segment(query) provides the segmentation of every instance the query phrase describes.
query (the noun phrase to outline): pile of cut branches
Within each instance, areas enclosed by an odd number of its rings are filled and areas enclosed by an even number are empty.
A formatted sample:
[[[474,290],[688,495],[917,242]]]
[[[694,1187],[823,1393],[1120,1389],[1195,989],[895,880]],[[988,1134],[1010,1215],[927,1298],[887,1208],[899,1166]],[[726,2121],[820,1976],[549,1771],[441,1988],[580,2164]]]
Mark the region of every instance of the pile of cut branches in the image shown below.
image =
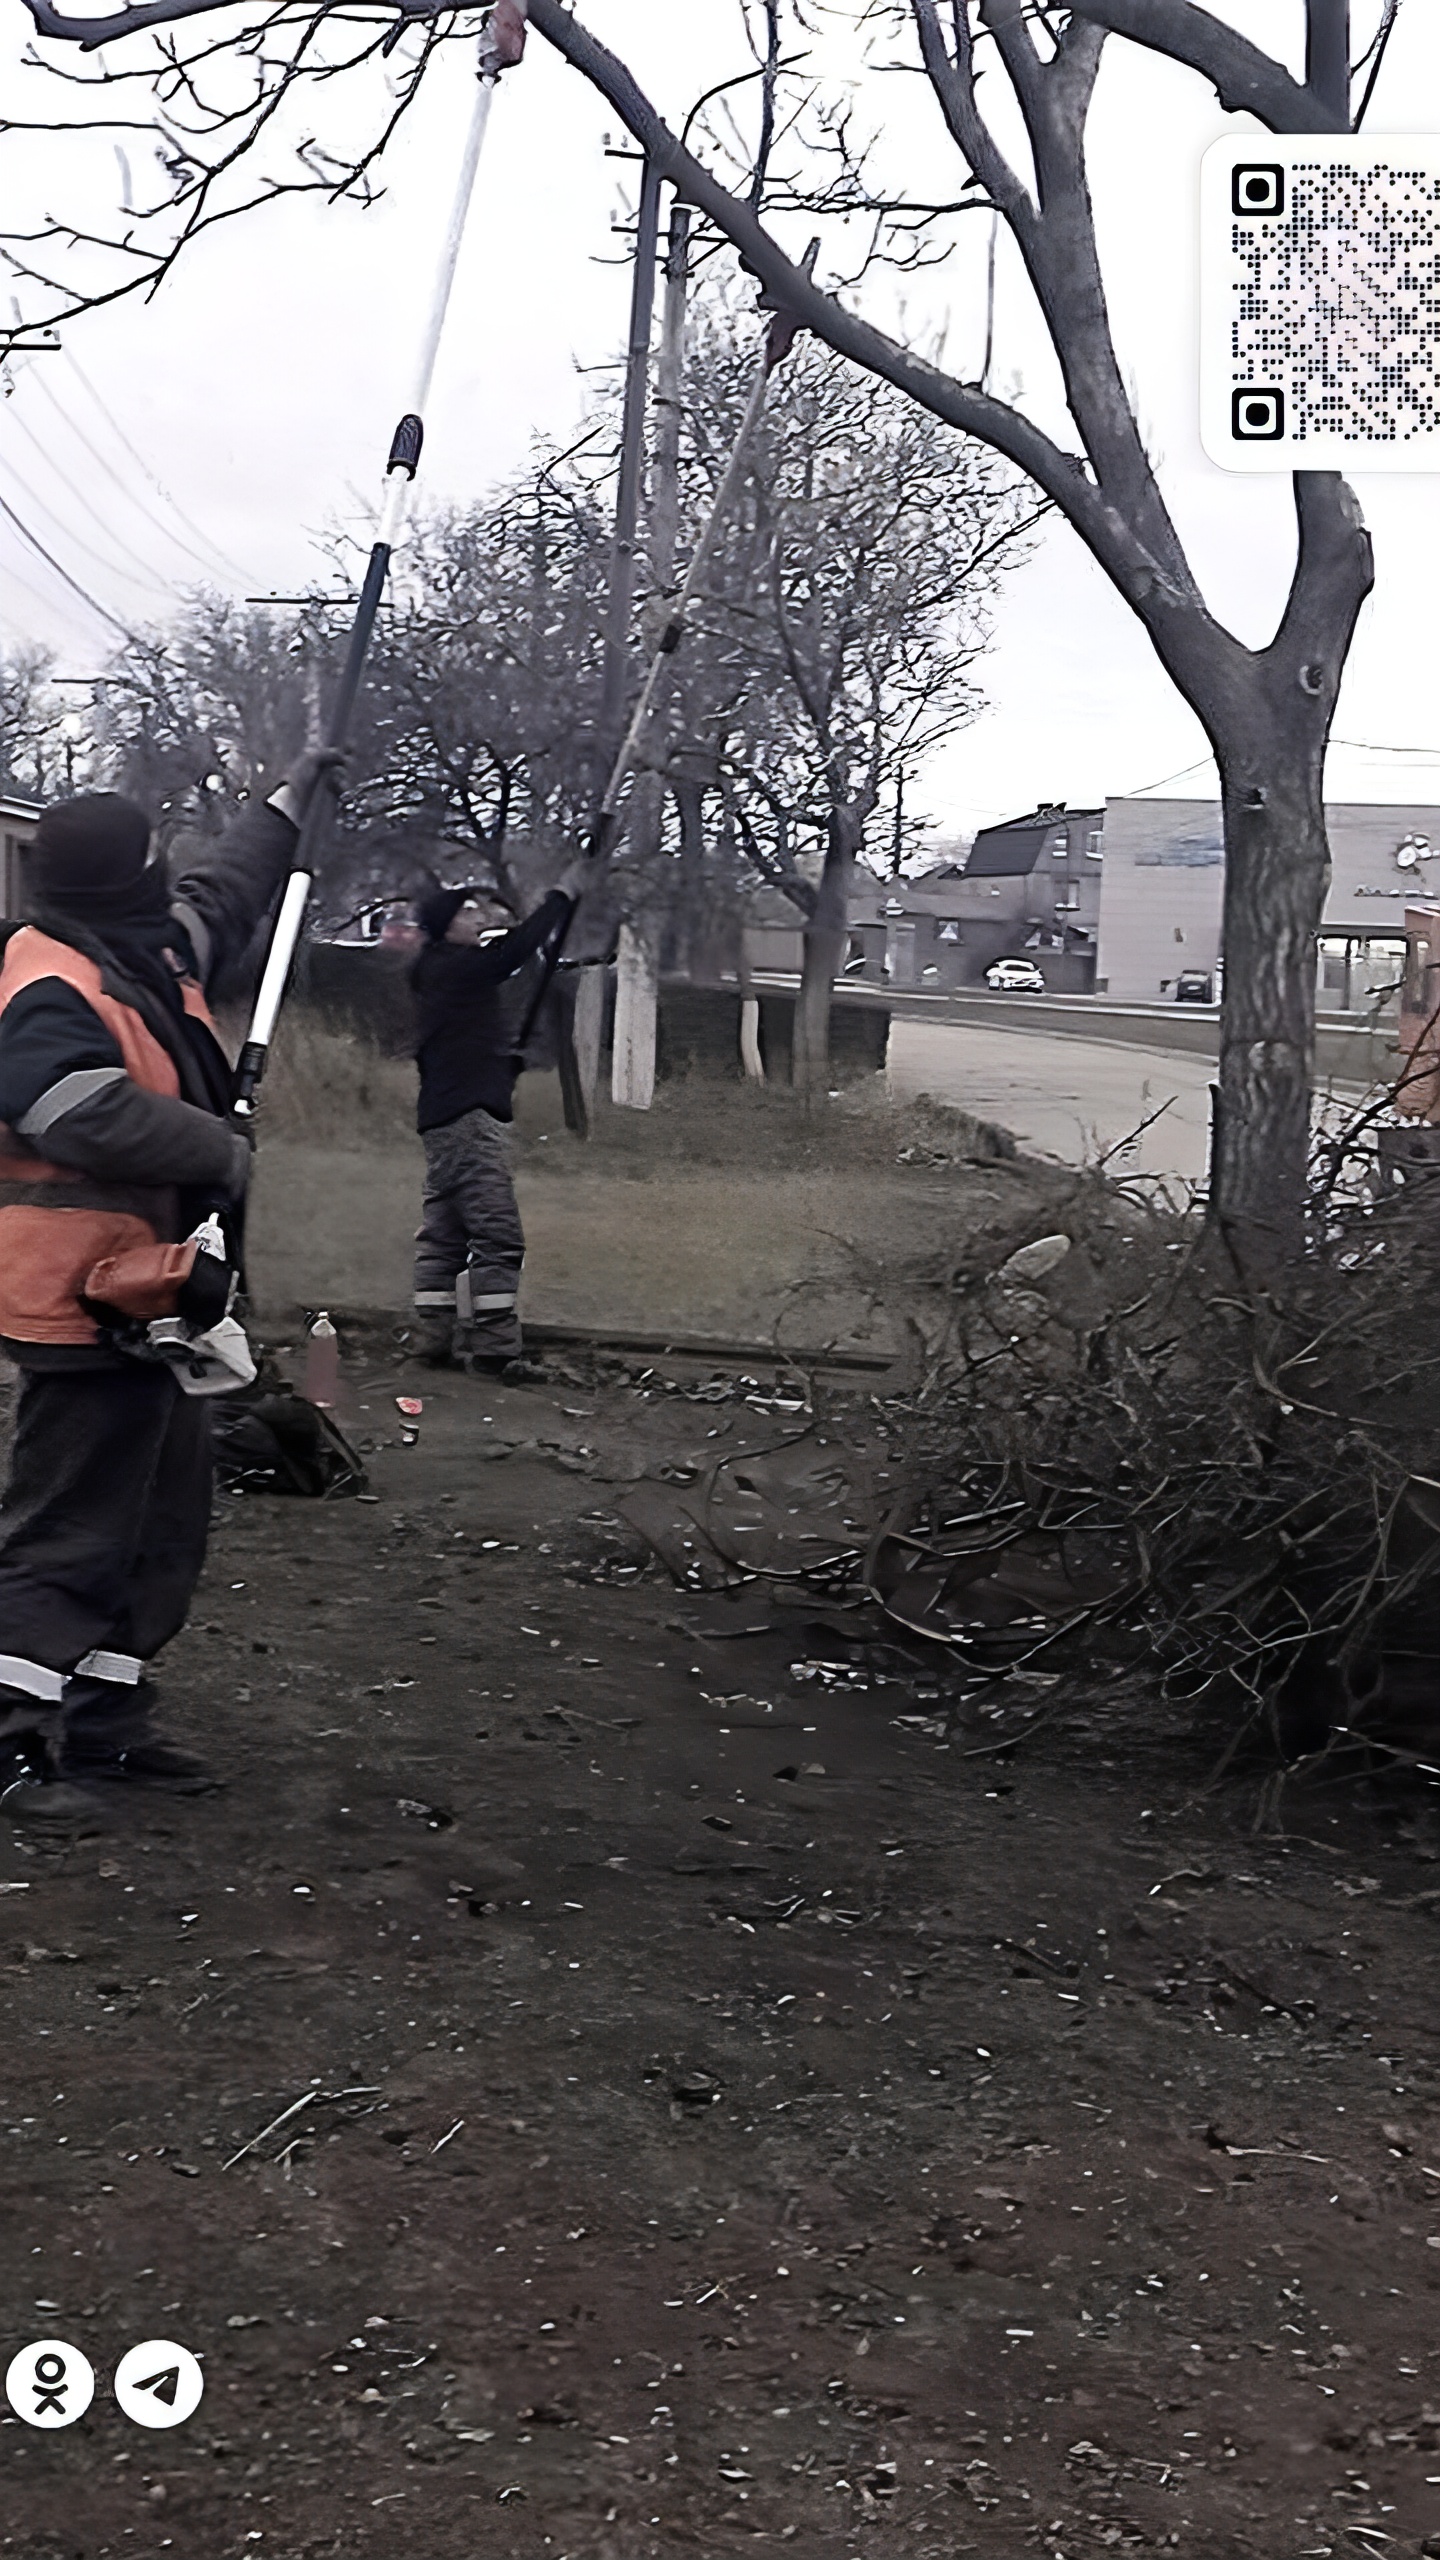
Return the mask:
[[[1375,1202],[1325,1202],[1312,1252],[1281,1293],[1243,1288],[1217,1242],[1190,1223],[1082,1177],[1052,1234],[1031,1237],[998,1266],[935,1274],[916,1312],[922,1370],[908,1408],[906,1490],[879,1526],[868,1559],[869,1589],[891,1615],[981,1672],[1033,1663],[1153,1675],[1158,1699],[1202,1701],[1223,1713],[1228,1749],[1267,1731],[1288,1760],[1346,1737],[1425,1767],[1440,1756],[1440,1204],[1411,1192]]]

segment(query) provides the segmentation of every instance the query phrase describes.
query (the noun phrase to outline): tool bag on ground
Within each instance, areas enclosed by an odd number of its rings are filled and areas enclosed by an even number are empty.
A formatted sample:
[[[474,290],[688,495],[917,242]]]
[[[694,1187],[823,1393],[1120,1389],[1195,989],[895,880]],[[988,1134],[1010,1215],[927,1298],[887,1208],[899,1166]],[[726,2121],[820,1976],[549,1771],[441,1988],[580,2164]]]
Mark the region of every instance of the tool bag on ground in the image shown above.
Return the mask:
[[[223,1490],[236,1493],[266,1493],[326,1499],[358,1494],[368,1489],[362,1459],[333,1420],[299,1395],[272,1370],[263,1370],[251,1385],[227,1397],[215,1410],[214,1439],[216,1479]]]

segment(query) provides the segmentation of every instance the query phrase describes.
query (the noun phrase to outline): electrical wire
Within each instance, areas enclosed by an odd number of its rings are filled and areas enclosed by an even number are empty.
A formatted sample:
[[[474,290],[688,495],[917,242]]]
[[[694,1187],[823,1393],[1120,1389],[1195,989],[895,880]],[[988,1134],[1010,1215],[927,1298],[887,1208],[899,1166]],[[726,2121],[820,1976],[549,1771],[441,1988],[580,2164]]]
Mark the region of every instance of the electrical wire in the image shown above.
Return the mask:
[[[108,558],[82,533],[74,529],[64,516],[26,481],[7,453],[3,458],[4,468],[20,493],[64,538],[67,544],[80,550],[111,579],[118,579],[123,584],[134,583],[132,573],[123,566]],[[174,604],[174,591],[147,577],[144,582],[155,594]]]
[[[63,469],[52,453],[12,402],[9,411],[9,422],[19,429],[36,450],[62,486],[126,557],[134,563],[144,583],[168,597],[173,597],[174,590],[170,581],[154,576],[154,565],[129,543],[121,533],[100,514],[99,510]],[[34,502],[44,505],[44,501],[37,498]]]
[[[139,515],[210,578],[229,577],[229,570],[217,550],[209,558],[166,522],[157,509],[122,477],[108,456],[92,440],[58,398],[48,377],[37,371],[35,377],[42,394],[61,421]],[[117,436],[121,432],[112,420],[111,425]]]
[[[186,528],[224,568],[226,572],[243,578],[247,573],[204,532],[163,486],[148,463],[129,438],[81,367],[68,343],[63,350],[63,359],[73,372],[121,444],[140,469],[148,483]]]
[[[140,646],[135,633],[104,606],[63,566],[29,528],[4,496],[0,493],[0,512],[13,524],[27,543],[61,579],[90,609],[132,646]]]
[[[11,588],[21,589],[51,616],[58,610],[53,593],[48,594],[12,563],[5,566],[4,581],[7,592]],[[13,615],[6,616],[6,607],[0,603],[0,618],[8,619],[10,631],[21,647],[34,645],[35,635],[33,630],[15,619]]]
[[[1165,784],[1179,780],[1202,770],[1213,763],[1213,756],[1207,755],[1191,764],[1132,791],[1125,796],[1133,798],[1142,796],[1150,791],[1162,788]]]

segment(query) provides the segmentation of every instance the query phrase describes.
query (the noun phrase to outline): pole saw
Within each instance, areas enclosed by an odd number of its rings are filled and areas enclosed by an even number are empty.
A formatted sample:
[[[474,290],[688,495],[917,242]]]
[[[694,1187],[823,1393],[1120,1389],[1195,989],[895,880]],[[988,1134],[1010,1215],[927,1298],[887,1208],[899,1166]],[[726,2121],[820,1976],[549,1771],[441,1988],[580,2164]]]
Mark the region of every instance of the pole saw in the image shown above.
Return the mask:
[[[423,443],[423,421],[495,90],[501,71],[519,61],[525,42],[523,0],[497,0],[480,36],[476,94],[428,318],[417,361],[411,404],[396,425],[387,460],[383,503],[323,744],[330,751],[344,750],[392,554],[403,538]],[[318,862],[333,823],[336,793],[324,784],[314,789],[303,815],[246,1038],[235,1070],[232,1109],[241,1122],[251,1120],[299,940]]]
[[[740,424],[684,578],[657,639],[582,851],[586,860],[599,865],[615,842],[625,786],[634,768],[667,670],[689,627],[691,613],[705,580],[718,537],[741,479],[775,370],[788,354],[802,324],[792,311],[768,305],[769,315],[764,342]],[[575,909],[547,949],[543,969],[520,1030],[516,1049],[524,1052],[559,963]],[[809,244],[802,264],[809,275],[819,250],[818,239]]]

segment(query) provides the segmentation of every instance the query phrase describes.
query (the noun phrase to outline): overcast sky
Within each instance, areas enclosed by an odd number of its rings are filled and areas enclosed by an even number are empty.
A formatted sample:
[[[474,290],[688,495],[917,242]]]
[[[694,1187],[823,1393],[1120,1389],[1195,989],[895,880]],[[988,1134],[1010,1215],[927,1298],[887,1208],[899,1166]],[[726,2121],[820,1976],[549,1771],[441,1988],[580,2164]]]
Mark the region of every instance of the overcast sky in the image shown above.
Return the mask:
[[[339,517],[361,526],[405,389],[469,104],[470,77],[457,49],[391,149],[384,200],[369,212],[308,198],[208,235],[148,305],[136,299],[71,327],[63,354],[17,360],[0,414],[0,495],[78,584],[122,622],[160,619],[202,575],[238,594],[293,593],[332,578],[317,541]],[[633,172],[604,155],[615,120],[580,80],[533,38],[525,65],[501,85],[427,427],[424,491],[444,500],[480,497],[520,461],[534,432],[564,437],[585,399],[585,371],[608,362],[622,341],[628,285],[611,225]],[[1092,116],[1089,154],[1117,341],[1168,496],[1211,602],[1247,642],[1266,638],[1284,594],[1293,543],[1289,484],[1225,474],[1202,456],[1196,424],[1196,190],[1200,153],[1230,125],[1197,78],[1111,39]],[[1050,799],[1082,805],[1164,782],[1168,795],[1214,790],[1201,735],[1124,607],[1066,527],[1056,525],[1004,594],[984,678],[990,706],[932,770],[923,795],[942,829],[961,831]],[[1328,775],[1332,799],[1440,800],[1440,713],[1435,704],[1440,505],[1433,476],[1356,478],[1377,548],[1377,588],[1362,617],[1336,724]],[[582,0],[587,23],[625,55],[673,117],[712,81],[743,67],[733,0]],[[947,360],[964,374],[979,369],[985,217],[964,226],[948,262],[917,278],[867,280],[854,299],[884,325],[927,338],[948,327]],[[52,644],[67,675],[94,673],[115,633],[0,515],[0,637]],[[1405,0],[1366,129],[1377,134],[1440,128],[1440,15],[1429,0]],[[5,225],[76,187],[90,212],[117,204],[122,180],[110,137],[92,137],[68,164],[53,142],[6,146],[0,205]],[[1056,373],[1015,264],[1001,245],[993,384],[1065,437]],[[856,102],[885,159],[955,189],[955,163],[921,84],[896,77],[866,82]],[[1301,0],[1231,0],[1226,14],[1299,65]],[[19,0],[0,0],[12,24],[0,75],[16,112],[39,112],[37,82],[17,75]],[[1356,0],[1356,27],[1367,34],[1374,0]]]

